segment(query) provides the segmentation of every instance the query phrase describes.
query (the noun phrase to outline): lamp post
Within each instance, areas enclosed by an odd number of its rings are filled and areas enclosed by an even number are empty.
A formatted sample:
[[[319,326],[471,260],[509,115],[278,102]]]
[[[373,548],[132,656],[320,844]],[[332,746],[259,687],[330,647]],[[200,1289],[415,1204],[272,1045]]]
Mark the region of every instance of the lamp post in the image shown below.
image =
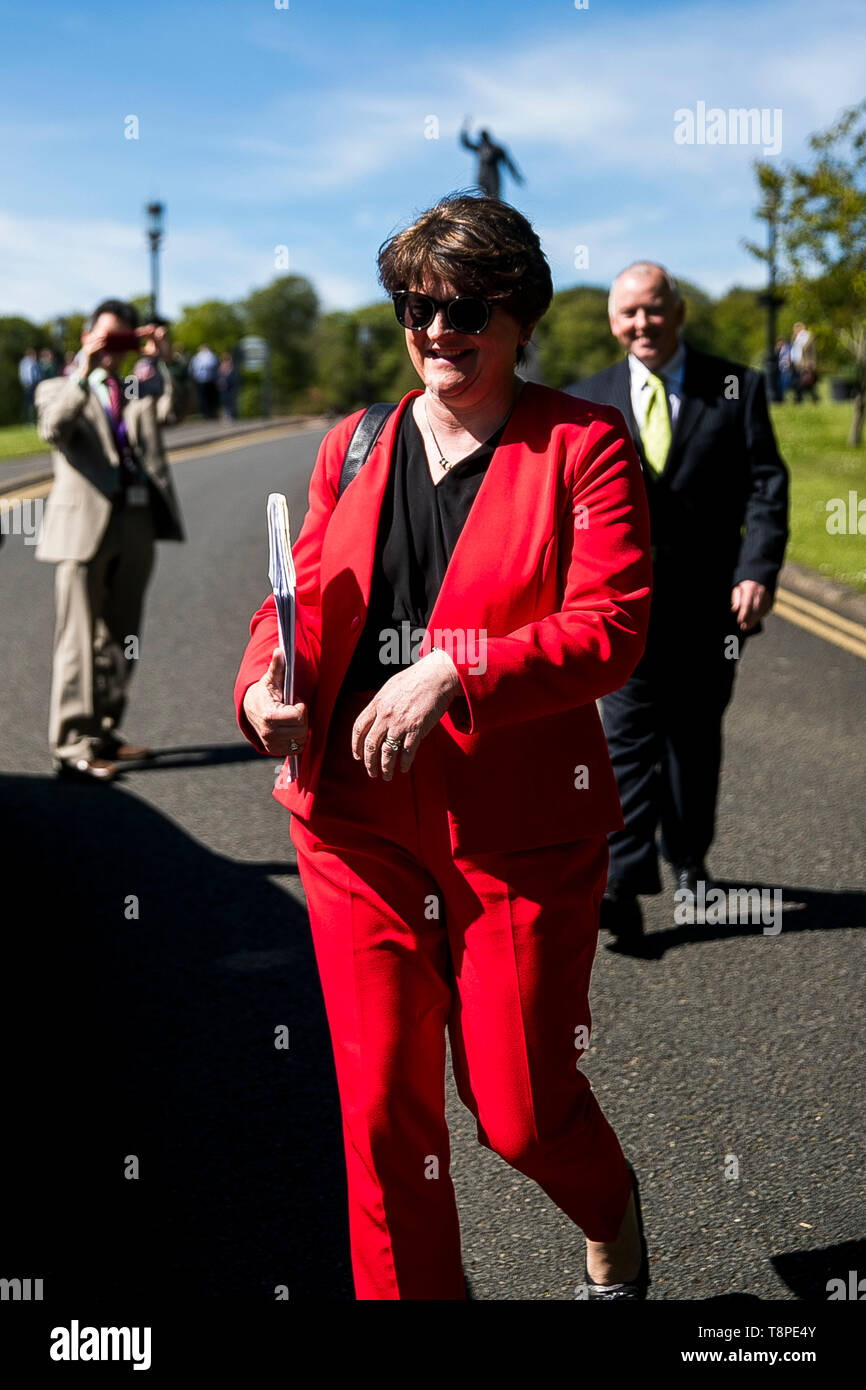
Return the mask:
[[[159,254],[163,233],[163,227],[164,205],[159,202],[153,202],[146,205],[147,223],[146,230],[150,248],[151,310],[151,319],[155,320],[158,315],[159,261]]]

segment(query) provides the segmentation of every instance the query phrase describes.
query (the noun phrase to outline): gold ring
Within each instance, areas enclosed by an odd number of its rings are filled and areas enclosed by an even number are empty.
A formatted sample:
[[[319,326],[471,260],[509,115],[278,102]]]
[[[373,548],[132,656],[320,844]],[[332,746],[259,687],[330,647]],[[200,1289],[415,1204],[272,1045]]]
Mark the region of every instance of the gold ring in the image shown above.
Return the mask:
[[[386,735],[384,742],[388,747],[394,751],[401,749],[401,740],[395,739],[390,735]]]

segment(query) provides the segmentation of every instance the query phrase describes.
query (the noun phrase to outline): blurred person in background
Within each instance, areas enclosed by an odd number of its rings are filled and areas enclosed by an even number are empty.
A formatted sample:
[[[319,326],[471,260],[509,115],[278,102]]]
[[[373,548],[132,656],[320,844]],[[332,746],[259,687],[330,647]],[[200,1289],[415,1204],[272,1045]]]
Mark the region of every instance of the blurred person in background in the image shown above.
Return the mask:
[[[200,413],[207,419],[217,419],[219,406],[219,397],[217,383],[219,361],[216,355],[207,344],[201,344],[189,363],[189,373],[196,386]]]
[[[44,348],[39,355],[39,366],[40,380],[52,379],[58,375],[55,357],[53,350],[49,348]]]
[[[159,345],[154,337],[141,340],[141,355],[134,364],[133,371],[139,398],[147,396],[157,397],[162,394],[164,387],[163,375],[159,369],[161,360]],[[168,327],[167,320],[157,318],[153,320],[154,327]],[[173,353],[169,359],[167,364],[172,371]]]
[[[23,418],[25,423],[32,423],[35,419],[35,409],[34,400],[36,387],[41,379],[37,349],[34,347],[27,350],[19,363],[18,370],[19,381],[22,389],[23,403]]]
[[[217,383],[224,417],[233,420],[238,419],[238,408],[237,404],[240,375],[231,352],[220,356]]]
[[[108,299],[96,307],[83,332],[75,373],[41,382],[36,391],[37,424],[41,437],[53,446],[54,480],[36,553],[37,560],[55,563],[55,632],[48,735],[56,772],[62,776],[110,783],[125,764],[150,756],[148,747],[132,745],[119,728],[125,710],[130,678],[138,663],[145,591],[154,565],[154,540],[184,540],[183,524],[162,442],[162,426],[177,419],[178,395],[168,368],[170,341],[165,326],[148,325],[139,329],[136,308],[122,300]],[[129,397],[118,374],[126,357],[152,337],[164,388],[159,396]]]
[[[194,412],[197,404],[197,392],[190,375],[190,356],[182,343],[174,343],[172,351],[172,359],[170,365],[170,370],[179,389],[180,397],[183,402],[185,414]]]
[[[794,396],[797,404],[802,402],[804,395],[809,395],[814,404],[819,400],[817,389],[818,374],[817,351],[813,335],[803,323],[799,322],[793,325],[790,358]]]
[[[784,401],[787,391],[791,389],[792,383],[791,360],[790,344],[785,338],[781,337],[777,340],[775,348],[779,387],[779,400]]]

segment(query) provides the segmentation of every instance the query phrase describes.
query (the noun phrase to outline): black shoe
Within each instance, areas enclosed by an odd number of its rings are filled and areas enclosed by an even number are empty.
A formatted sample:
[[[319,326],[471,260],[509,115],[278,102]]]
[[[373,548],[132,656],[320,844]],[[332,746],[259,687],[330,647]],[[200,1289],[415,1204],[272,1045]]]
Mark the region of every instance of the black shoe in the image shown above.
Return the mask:
[[[694,913],[693,922],[703,926],[705,919],[705,899],[713,885],[705,865],[701,863],[675,866],[674,871],[677,881],[675,896],[675,903],[680,906],[690,903]],[[703,896],[699,896],[699,883],[703,883]]]
[[[636,896],[619,889],[613,884],[609,884],[601,903],[600,916],[600,928],[608,931],[624,944],[640,940],[643,935],[643,921],[642,912]]]
[[[704,862],[697,864],[682,864],[674,867],[674,873],[677,880],[677,891],[687,891],[694,895],[698,893],[698,883],[703,881],[706,892],[713,886]]]
[[[646,1299],[648,1287],[651,1281],[649,1271],[647,1246],[644,1231],[638,1179],[630,1162],[626,1163],[633,1180],[633,1188],[636,1218],[641,1248],[641,1263],[637,1274],[632,1282],[607,1285],[598,1285],[591,1282],[585,1261],[584,1282],[587,1300],[600,1301],[641,1301]]]

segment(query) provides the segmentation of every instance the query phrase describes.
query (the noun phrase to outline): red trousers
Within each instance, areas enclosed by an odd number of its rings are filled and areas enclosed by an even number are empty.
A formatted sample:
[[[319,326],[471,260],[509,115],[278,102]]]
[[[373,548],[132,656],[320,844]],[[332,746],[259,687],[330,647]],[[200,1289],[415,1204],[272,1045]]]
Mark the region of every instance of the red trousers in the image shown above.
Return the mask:
[[[632,1182],[618,1141],[578,1064],[591,1024],[588,996],[608,854],[605,836],[515,853],[453,857],[438,749],[446,735],[438,725],[423,741],[410,772],[373,780],[351,754],[350,728],[370,696],[358,694],[338,702],[312,816],[291,821],[331,1035],[343,1118],[353,1270],[358,1300],[456,1300],[465,1298],[458,1217],[449,1169],[450,1151],[445,1115],[446,1029],[458,1093],[477,1121],[478,1139],[536,1182],[591,1240],[612,1241],[619,1232]]]

